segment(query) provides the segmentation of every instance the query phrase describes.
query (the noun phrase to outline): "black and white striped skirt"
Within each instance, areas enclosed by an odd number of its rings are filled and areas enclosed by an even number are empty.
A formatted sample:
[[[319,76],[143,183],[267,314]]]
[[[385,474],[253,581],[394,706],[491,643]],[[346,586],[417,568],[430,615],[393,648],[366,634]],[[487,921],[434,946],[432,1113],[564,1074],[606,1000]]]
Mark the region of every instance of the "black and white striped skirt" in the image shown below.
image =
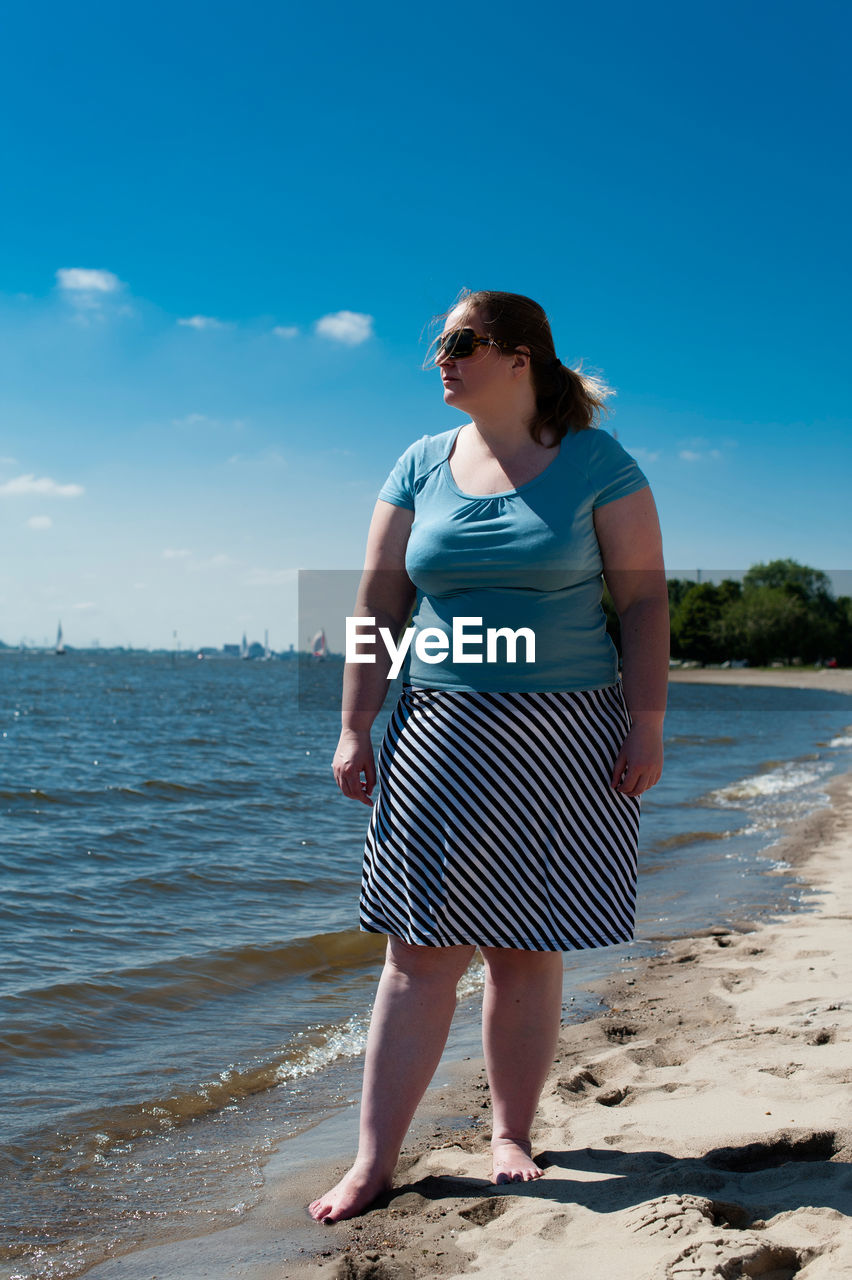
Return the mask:
[[[470,944],[538,950],[573,950],[609,945],[633,938],[640,800],[615,793],[610,783],[613,765],[630,726],[621,685],[580,692],[473,692],[404,687],[386,730],[377,762],[379,787],[365,844],[360,917],[362,930],[390,934],[411,943],[435,946]]]

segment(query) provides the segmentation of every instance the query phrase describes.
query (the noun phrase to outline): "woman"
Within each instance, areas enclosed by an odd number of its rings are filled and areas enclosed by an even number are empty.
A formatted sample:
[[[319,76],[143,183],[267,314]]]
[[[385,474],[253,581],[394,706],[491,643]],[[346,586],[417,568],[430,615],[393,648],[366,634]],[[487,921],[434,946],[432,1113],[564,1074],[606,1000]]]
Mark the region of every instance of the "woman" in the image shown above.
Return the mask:
[[[484,959],[483,1044],[493,1108],[493,1182],[533,1180],[543,1174],[531,1156],[531,1126],[561,1025],[563,950],[614,944],[633,937],[639,796],[660,779],[668,653],[668,605],[658,520],[646,479],[611,435],[592,429],[607,389],[560,364],[544,310],[520,294],[467,292],[447,315],[436,353],[447,403],[468,415],[464,426],[412,444],[391,472],[373,514],[355,613],[398,638],[414,604],[414,635],[430,641],[408,649],[401,697],[388,726],[379,759],[381,786],[367,835],[361,903],[361,928],[388,933],[387,955],[373,1011],[366,1052],[358,1155],[338,1185],[309,1205],[313,1218],[329,1223],[356,1215],[390,1186],[404,1136],[443,1051],[456,1001],[456,986],[478,946]],[[371,805],[376,774],[369,731],[385,697],[390,659],[378,643],[375,663],[346,664],[343,694],[343,727],[332,769],[343,794]],[[601,606],[602,572],[619,614],[623,654],[623,689]],[[453,647],[449,633],[461,617],[481,627],[498,635],[493,645]]]

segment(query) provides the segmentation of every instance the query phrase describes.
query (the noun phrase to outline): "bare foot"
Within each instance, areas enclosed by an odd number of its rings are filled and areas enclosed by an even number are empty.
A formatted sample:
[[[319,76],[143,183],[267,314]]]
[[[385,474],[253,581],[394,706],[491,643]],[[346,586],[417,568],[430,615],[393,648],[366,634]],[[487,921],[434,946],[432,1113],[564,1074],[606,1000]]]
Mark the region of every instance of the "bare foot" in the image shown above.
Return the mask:
[[[531,1143],[527,1141],[520,1142],[507,1138],[495,1138],[491,1142],[493,1163],[492,1180],[496,1185],[511,1182],[534,1180],[542,1176],[544,1172],[531,1158]]]
[[[318,1222],[331,1223],[359,1215],[378,1196],[392,1187],[392,1181],[383,1174],[360,1168],[356,1162],[346,1175],[327,1193],[314,1201],[308,1206],[310,1215]]]

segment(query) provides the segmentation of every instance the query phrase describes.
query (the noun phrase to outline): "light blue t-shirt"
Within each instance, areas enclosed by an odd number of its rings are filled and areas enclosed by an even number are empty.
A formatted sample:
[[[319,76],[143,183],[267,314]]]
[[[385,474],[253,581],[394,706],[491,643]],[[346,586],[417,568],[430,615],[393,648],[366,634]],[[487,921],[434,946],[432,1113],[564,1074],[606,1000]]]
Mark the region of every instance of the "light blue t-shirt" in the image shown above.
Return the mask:
[[[415,686],[473,691],[546,691],[595,689],[614,684],[618,675],[616,650],[606,631],[602,605],[602,561],[593,523],[593,509],[646,487],[648,482],[636,463],[608,433],[598,428],[567,432],[552,461],[534,480],[507,492],[485,496],[466,495],[456,486],[448,459],[460,427],[415,441],[400,457],[378,495],[383,501],[415,511],[406,553],[406,570],[417,591],[413,617],[414,641],[425,628],[435,628],[446,637],[447,653],[436,638],[426,652],[443,659],[432,663],[419,657],[412,642],[402,670],[403,679]],[[525,661],[532,649],[522,633],[515,643],[515,662],[508,661],[510,648],[504,637],[494,637],[488,662],[488,628],[532,629],[536,662]],[[454,648],[457,657],[480,655],[481,661],[454,661],[453,619],[482,618],[481,625],[465,624],[463,644]]]

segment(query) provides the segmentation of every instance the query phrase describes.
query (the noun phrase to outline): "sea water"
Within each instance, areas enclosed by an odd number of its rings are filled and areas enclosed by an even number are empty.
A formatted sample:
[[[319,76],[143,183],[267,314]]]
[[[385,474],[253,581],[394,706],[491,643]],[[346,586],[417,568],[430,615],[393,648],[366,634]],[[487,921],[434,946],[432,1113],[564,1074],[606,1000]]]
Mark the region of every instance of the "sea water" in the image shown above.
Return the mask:
[[[175,1239],[233,1221],[253,1202],[272,1148],[358,1096],[357,1068],[382,957],[383,939],[357,931],[357,906],[361,853],[369,809],[338,794],[330,768],[339,729],[340,662],[331,659],[299,674],[297,661],[246,662],[157,655],[0,653],[0,808],[2,819],[0,926],[0,1277],[67,1277],[104,1256],[153,1239]],[[667,766],[661,784],[643,799],[637,939],[632,944],[566,956],[566,1017],[586,1017],[595,1003],[584,986],[676,935],[791,908],[802,886],[773,859],[773,846],[789,822],[826,803],[826,780],[852,766],[852,703],[845,695],[772,688],[673,685],[666,725]],[[464,980],[453,1037],[459,1045],[474,1045],[483,969],[475,960]],[[395,697],[392,689],[373,732],[376,747]]]

